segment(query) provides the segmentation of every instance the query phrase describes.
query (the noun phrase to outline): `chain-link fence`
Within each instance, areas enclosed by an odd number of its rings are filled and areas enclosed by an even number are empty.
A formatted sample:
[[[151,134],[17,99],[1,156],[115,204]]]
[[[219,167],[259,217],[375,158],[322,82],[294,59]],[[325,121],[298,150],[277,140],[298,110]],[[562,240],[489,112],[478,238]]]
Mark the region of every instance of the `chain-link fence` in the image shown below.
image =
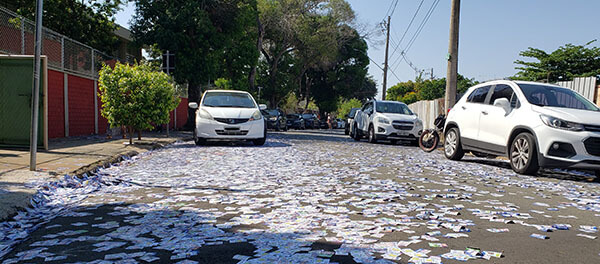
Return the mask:
[[[103,62],[113,65],[115,61],[120,61],[124,63],[134,63],[136,57],[130,54],[126,54],[124,58],[117,58],[106,54],[92,48],[91,47],[44,27],[43,32],[42,55],[48,56],[48,64],[49,68],[73,73],[94,78],[96,78]],[[23,55],[34,55],[34,47],[35,27],[34,23],[3,7],[0,7],[0,54]]]

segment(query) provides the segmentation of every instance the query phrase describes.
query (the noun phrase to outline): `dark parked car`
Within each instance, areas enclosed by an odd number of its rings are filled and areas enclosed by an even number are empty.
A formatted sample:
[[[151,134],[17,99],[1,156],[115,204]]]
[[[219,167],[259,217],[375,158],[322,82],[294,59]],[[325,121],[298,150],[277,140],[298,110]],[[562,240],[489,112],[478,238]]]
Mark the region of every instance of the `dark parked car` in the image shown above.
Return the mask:
[[[267,122],[267,128],[270,129],[274,129],[278,131],[282,130],[287,131],[288,127],[286,115],[280,110],[278,109],[267,109],[261,111]]]
[[[345,130],[345,134],[348,135],[350,131],[353,120],[357,110],[360,110],[360,108],[352,108],[348,114],[346,116]]]
[[[288,128],[300,129],[304,129],[306,128],[305,121],[302,116],[303,115],[295,114],[289,114],[286,116],[287,120],[287,124]]]
[[[306,128],[312,129],[319,128],[319,123],[320,123],[316,115],[315,114],[305,113],[306,114],[302,114],[302,118],[304,119]]]

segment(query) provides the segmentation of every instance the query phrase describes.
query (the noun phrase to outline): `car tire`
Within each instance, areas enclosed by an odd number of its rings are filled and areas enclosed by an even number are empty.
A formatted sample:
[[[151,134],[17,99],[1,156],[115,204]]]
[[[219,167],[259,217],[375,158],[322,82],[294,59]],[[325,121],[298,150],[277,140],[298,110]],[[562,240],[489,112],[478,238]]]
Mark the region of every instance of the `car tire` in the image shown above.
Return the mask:
[[[253,144],[257,146],[261,146],[265,144],[267,136],[267,130],[265,126],[263,137],[261,138],[252,140]]]
[[[350,132],[348,127],[346,125],[345,129],[344,133],[346,134],[344,135],[349,135]]]
[[[511,167],[514,171],[520,174],[530,175],[534,175],[539,169],[537,148],[536,141],[533,135],[529,133],[522,133],[517,135],[511,143],[509,147],[509,159]]]
[[[373,125],[369,126],[368,142],[371,143],[377,143],[377,141],[373,126],[371,126]]]
[[[356,141],[360,141],[361,138],[360,133],[356,127],[356,126],[353,127],[352,138]]]
[[[447,131],[445,135],[444,146],[444,151],[445,157],[451,160],[461,160],[464,154],[460,140],[460,134],[458,128],[454,127]]]
[[[197,136],[197,130],[198,129],[194,128],[193,133],[193,138],[194,142],[197,146],[201,146],[206,144],[206,139],[200,138]]]

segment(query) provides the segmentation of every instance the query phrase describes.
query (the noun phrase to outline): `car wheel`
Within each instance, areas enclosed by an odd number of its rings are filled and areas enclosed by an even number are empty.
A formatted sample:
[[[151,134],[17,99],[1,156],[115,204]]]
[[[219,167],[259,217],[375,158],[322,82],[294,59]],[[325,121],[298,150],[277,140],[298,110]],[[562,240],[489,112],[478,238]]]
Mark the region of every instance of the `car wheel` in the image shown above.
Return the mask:
[[[531,175],[536,173],[539,168],[537,157],[537,150],[535,138],[531,134],[527,133],[521,133],[513,140],[510,146],[510,163],[513,170],[518,173],[521,174]]]
[[[280,126],[281,127],[280,123],[276,123],[275,129],[276,131],[280,131],[281,130]]]
[[[369,128],[368,142],[371,143],[377,143],[377,139],[376,138],[373,126],[371,125]]]
[[[359,132],[357,128],[355,127],[357,126],[354,126],[352,132],[353,130],[352,134],[352,138],[356,141],[360,141],[361,137]]]
[[[265,144],[267,136],[267,131],[265,126],[263,137],[261,138],[252,140],[254,145],[259,146],[261,146]]]
[[[345,127],[345,135],[349,135],[350,132],[348,127]]]
[[[193,137],[194,142],[197,146],[201,146],[206,144],[206,139],[200,138],[199,138],[197,134],[197,130],[198,129],[194,128]]]
[[[444,153],[446,157],[451,160],[460,160],[464,156],[464,152],[460,140],[460,135],[457,127],[453,127],[446,132],[445,136],[444,149]]]

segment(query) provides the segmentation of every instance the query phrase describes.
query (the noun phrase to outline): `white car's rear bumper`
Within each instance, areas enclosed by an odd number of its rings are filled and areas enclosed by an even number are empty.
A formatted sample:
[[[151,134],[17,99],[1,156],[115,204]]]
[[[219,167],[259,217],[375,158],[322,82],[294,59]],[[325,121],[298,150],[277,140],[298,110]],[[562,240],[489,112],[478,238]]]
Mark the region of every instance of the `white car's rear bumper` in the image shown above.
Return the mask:
[[[263,138],[265,131],[265,120],[263,119],[245,122],[237,124],[230,124],[196,117],[196,129],[198,138],[212,140],[247,140]]]

